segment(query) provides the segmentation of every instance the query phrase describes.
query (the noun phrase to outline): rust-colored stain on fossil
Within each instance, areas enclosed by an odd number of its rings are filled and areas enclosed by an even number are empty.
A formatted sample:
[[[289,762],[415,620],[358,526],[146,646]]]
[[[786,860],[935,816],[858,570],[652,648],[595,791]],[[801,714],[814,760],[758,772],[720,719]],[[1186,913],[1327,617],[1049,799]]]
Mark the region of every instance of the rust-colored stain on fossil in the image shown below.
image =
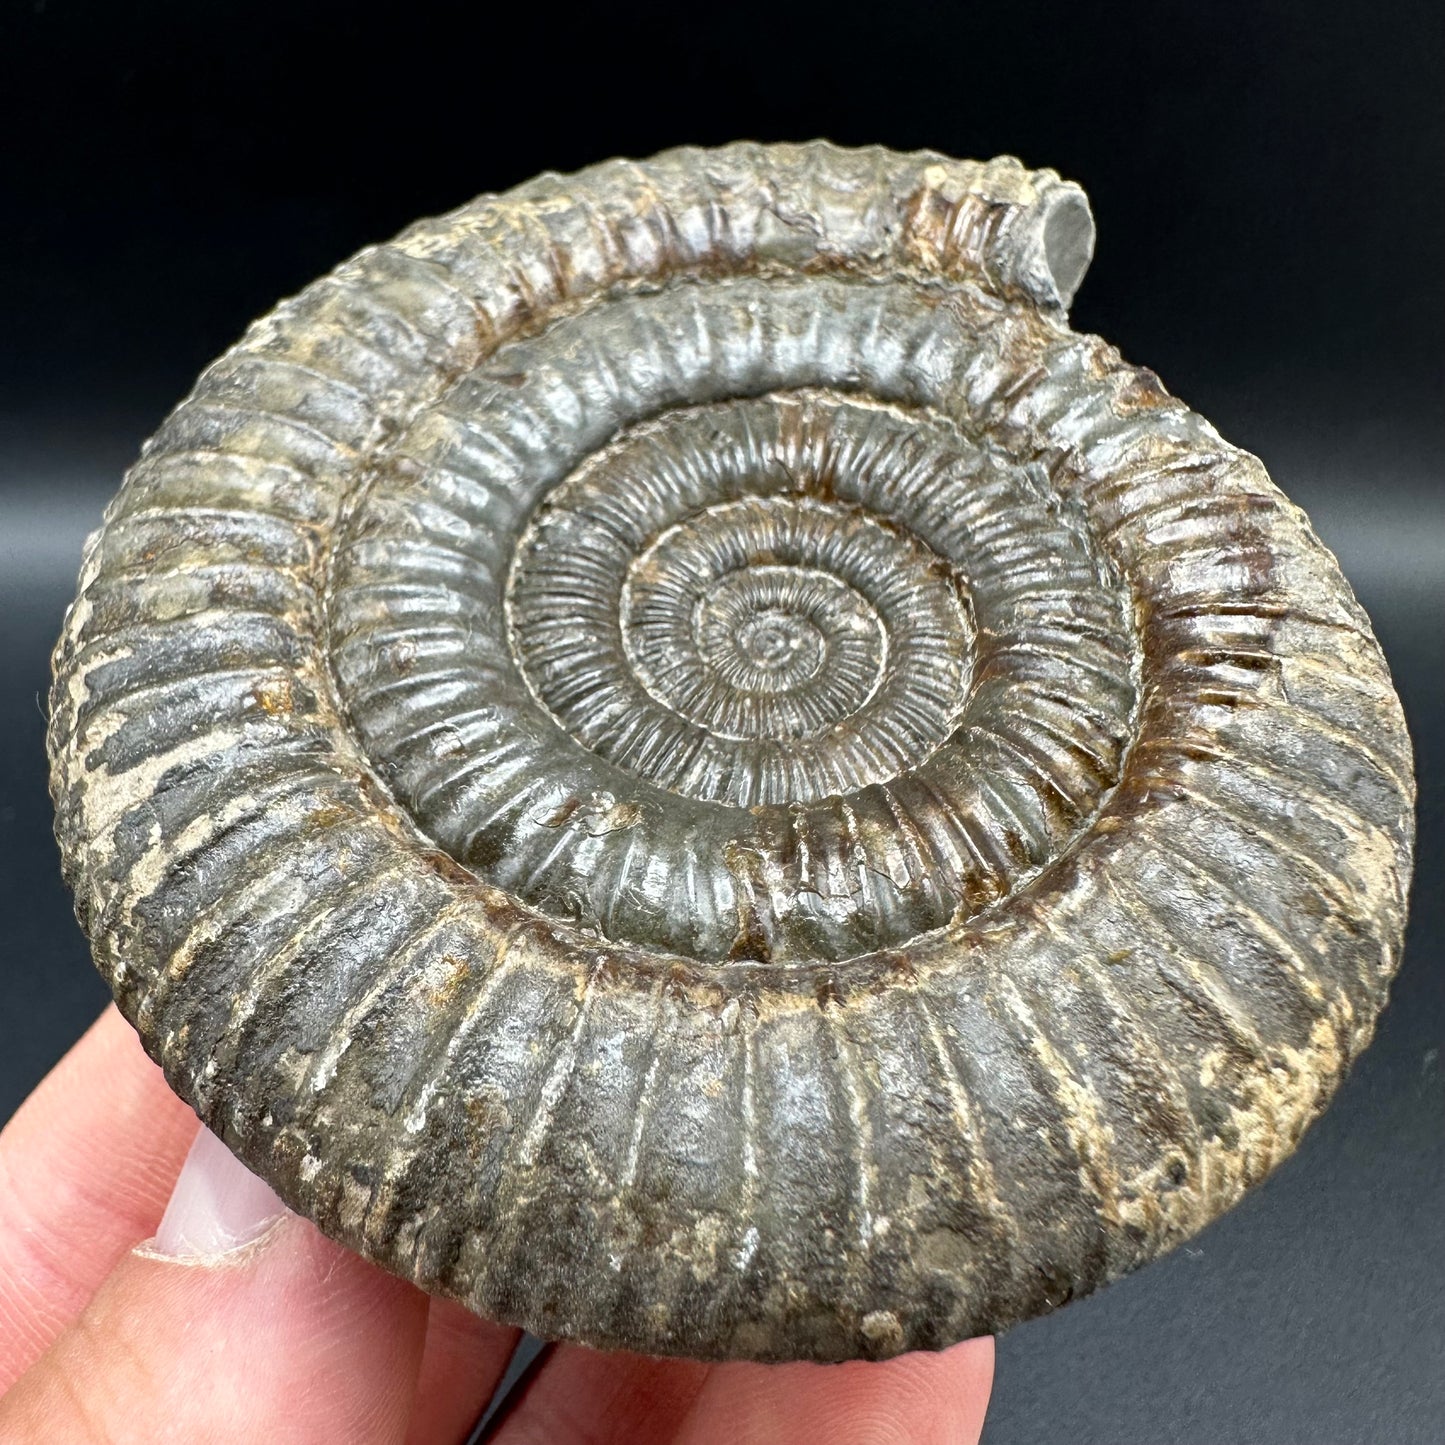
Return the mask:
[[[1384,660],[1335,562],[1259,465],[1065,314],[1094,245],[1084,193],[1050,172],[822,144],[693,149],[536,180],[370,247],[256,323],[161,427],[92,538],[56,657],[49,744],[63,864],[102,973],[178,1091],[248,1164],[326,1232],[421,1286],[541,1334],[660,1354],[828,1360],[937,1347],[1058,1307],[1187,1239],[1286,1156],[1370,1037],[1401,947],[1412,842],[1412,755]]]

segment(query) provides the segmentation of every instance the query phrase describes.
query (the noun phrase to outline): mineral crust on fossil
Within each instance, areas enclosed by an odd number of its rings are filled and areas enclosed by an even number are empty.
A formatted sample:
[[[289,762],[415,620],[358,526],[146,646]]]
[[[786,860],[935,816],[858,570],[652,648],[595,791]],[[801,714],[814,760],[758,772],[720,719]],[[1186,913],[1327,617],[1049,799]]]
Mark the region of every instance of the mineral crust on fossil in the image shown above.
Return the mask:
[[[391,1271],[539,1334],[668,1355],[830,1360],[936,1347],[1055,1308],[1187,1239],[1287,1155],[1370,1036],[1399,954],[1412,845],[1412,759],[1396,696],[1368,622],[1325,548],[1255,460],[1065,316],[1094,242],[1085,195],[1050,172],[832,145],[733,145],[543,177],[372,246],[253,325],[161,426],[92,537],[56,656],[49,743],[63,865],[101,972],[178,1094],[301,1214]]]

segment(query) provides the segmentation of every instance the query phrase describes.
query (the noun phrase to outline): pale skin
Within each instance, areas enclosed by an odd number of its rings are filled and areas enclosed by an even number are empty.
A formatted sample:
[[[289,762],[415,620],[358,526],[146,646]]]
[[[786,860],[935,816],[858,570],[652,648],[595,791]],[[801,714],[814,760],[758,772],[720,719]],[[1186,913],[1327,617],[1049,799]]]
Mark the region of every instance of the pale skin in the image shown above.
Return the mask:
[[[256,1237],[227,1252],[180,1260],[163,1248],[162,1218],[199,1128],[114,1009],[109,1009],[36,1090],[0,1136],[0,1437],[10,1445],[63,1441],[89,1445],[217,1439],[242,1445],[458,1445],[468,1434],[504,1369],[518,1334],[423,1294],[325,1240],[310,1224],[274,1205],[258,1212]],[[559,1346],[494,1438],[496,1445],[972,1445],[981,1432],[993,1371],[993,1341],[978,1338],[939,1354],[839,1365],[692,1364]]]

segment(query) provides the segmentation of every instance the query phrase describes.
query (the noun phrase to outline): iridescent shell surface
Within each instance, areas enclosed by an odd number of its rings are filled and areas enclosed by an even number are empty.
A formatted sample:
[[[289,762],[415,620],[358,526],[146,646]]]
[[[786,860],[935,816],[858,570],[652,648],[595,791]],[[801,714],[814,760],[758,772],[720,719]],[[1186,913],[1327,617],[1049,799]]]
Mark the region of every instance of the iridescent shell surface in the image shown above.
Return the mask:
[[[669,1355],[831,1359],[937,1347],[1041,1313],[1128,1271],[1194,1233],[1287,1155],[1370,1036],[1399,954],[1411,853],[1412,759],[1398,704],[1372,631],[1331,557],[1260,465],[1065,314],[1094,244],[1084,193],[1047,171],[817,144],[686,150],[539,179],[372,246],[252,326],[151,440],[92,540],[55,660],[50,749],[64,866],[101,970],[178,1094],[296,1209],[391,1271],[539,1334]]]

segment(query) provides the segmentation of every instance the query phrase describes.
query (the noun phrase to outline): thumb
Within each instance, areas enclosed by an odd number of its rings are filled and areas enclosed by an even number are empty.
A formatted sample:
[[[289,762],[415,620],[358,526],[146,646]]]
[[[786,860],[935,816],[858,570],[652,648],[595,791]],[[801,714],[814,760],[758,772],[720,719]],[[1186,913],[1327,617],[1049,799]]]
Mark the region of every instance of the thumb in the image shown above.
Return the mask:
[[[425,1331],[426,1297],[326,1240],[310,1224],[290,1213],[272,1191],[234,1159],[215,1137],[202,1128],[191,1149],[155,1239],[125,1255],[82,1314],[0,1401],[0,1439],[20,1445],[61,1440],[89,1445],[209,1439],[286,1445],[329,1441],[400,1442],[405,1433]]]

